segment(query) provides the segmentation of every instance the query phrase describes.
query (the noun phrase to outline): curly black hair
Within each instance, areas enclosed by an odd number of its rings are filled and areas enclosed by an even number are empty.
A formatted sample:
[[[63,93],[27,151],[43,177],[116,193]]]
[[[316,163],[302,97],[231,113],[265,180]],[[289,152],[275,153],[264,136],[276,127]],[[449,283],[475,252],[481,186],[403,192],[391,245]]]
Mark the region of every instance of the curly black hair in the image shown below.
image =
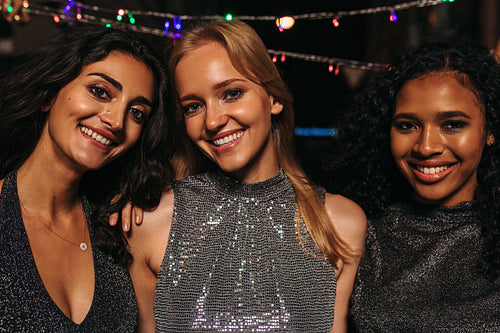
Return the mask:
[[[119,29],[88,26],[76,26],[66,30],[55,39],[25,55],[21,64],[0,78],[0,179],[5,177],[7,173],[20,167],[33,151],[41,135],[48,112],[42,112],[57,96],[61,89],[76,78],[85,66],[103,60],[113,51],[119,51],[130,55],[146,65],[152,71],[154,82],[154,91],[152,112],[143,126],[141,135],[136,144],[123,155],[98,170],[85,172],[80,185],[80,190],[85,193],[96,208],[94,218],[97,244],[117,256],[123,263],[130,259],[125,250],[126,242],[119,227],[114,230],[108,229],[107,214],[120,209],[128,200],[143,208],[153,208],[158,204],[162,191],[169,180],[168,156],[169,142],[167,128],[168,110],[165,105],[168,84],[165,67],[153,48],[147,45],[136,35]],[[116,195],[120,195],[120,200],[110,206],[110,201]]]
[[[489,49],[477,42],[468,40],[453,45],[436,43],[426,44],[395,59],[392,64],[378,74],[370,85],[356,96],[352,108],[340,122],[338,134],[335,140],[335,153],[331,156],[330,164],[332,179],[330,186],[338,192],[360,204],[369,218],[376,219],[389,206],[395,202],[407,199],[411,194],[411,187],[398,170],[391,155],[390,142],[391,121],[395,106],[395,101],[399,91],[407,81],[436,72],[448,74],[455,78],[475,94],[485,115],[487,130],[491,132],[498,141],[494,145],[484,147],[477,174],[479,184],[474,194],[474,202],[482,224],[482,234],[484,241],[484,257],[488,267],[481,267],[494,276],[498,276],[500,272],[500,149],[498,142],[500,136],[500,64]]]

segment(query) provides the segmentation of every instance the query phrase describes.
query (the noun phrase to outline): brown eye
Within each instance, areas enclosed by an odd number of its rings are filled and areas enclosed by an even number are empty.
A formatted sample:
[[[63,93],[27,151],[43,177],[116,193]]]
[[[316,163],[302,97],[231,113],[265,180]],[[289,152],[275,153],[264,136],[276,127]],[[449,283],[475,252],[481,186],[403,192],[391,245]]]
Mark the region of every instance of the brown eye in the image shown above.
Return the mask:
[[[91,86],[90,88],[89,86],[89,91],[95,96],[100,99],[107,99],[109,98],[109,94],[108,93],[104,88],[97,86]]]
[[[142,123],[147,120],[148,115],[147,114],[147,113],[142,110],[135,108],[129,108],[128,112],[138,123]]]

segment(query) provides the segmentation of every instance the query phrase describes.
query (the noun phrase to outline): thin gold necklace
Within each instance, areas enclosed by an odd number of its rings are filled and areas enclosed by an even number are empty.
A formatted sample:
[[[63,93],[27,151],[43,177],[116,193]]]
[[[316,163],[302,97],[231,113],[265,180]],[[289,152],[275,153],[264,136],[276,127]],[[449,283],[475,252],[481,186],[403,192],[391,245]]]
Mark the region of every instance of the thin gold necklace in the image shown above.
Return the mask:
[[[40,223],[46,227],[48,231],[49,231],[59,238],[71,244],[79,247],[82,251],[86,251],[88,247],[87,243],[85,241],[85,222],[84,220],[83,227],[83,239],[81,243],[79,244],[71,241],[65,238],[57,233],[53,230],[44,222],[38,219],[33,215],[28,212],[22,203],[20,199],[19,201],[22,208],[28,216],[32,217],[34,220]]]

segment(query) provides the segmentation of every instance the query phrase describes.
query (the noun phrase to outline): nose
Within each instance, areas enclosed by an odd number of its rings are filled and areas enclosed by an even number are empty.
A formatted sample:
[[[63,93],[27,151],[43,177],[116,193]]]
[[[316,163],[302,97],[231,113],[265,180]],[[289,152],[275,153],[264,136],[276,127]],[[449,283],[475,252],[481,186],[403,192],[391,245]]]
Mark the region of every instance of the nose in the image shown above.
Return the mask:
[[[117,105],[112,106],[110,104],[99,116],[102,122],[111,130],[115,132],[123,130],[125,120],[126,112],[125,107]]]
[[[422,157],[429,157],[434,155],[438,155],[442,153],[444,145],[442,137],[437,129],[427,127],[423,129],[414,145],[413,151],[418,155]]]
[[[227,124],[229,118],[225,111],[222,107],[216,105],[208,106],[207,104],[207,110],[205,114],[205,126],[208,131],[212,132],[216,132]]]

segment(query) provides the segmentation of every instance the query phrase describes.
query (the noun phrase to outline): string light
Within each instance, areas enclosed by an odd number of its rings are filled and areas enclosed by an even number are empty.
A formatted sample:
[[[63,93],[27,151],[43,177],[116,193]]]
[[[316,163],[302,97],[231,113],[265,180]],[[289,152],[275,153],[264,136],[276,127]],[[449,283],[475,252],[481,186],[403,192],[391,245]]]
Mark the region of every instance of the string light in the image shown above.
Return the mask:
[[[394,10],[392,10],[390,16],[390,20],[391,22],[395,22],[397,21],[397,17],[396,14]]]
[[[227,15],[226,13],[225,20],[229,21],[229,22],[233,20],[233,15],[229,13]]]
[[[340,66],[341,65],[337,64],[335,69],[334,74],[336,76],[339,74],[340,70]]]
[[[169,21],[166,21],[164,25],[164,32],[167,37],[169,35],[169,31],[170,23]]]
[[[132,12],[129,12],[128,15],[129,21],[131,24],[135,24],[135,22],[136,22],[134,17],[133,16]]]
[[[295,19],[292,17],[288,16],[284,16],[277,19],[276,20],[276,25],[279,29],[281,33],[282,32],[285,30],[292,28],[295,22]]]
[[[390,11],[397,18],[394,12],[408,9],[414,7],[420,7],[433,6],[449,2],[454,2],[454,0],[417,0],[397,4],[390,6],[384,6],[350,11],[324,12],[294,15],[293,20],[315,20],[330,19],[335,28],[340,25],[339,18],[341,17],[358,15],[373,14]],[[225,18],[218,15],[203,15],[199,16],[181,15],[175,15],[170,13],[149,11],[138,11],[134,10],[134,16],[160,17],[165,19],[165,28],[161,29],[145,26],[140,26],[134,25],[135,17],[131,22],[127,29],[143,33],[161,36],[167,36],[171,38],[181,38],[181,20],[212,20]],[[381,64],[348,60],[284,51],[278,51],[283,56],[307,61],[333,63],[343,66],[351,67],[366,70],[378,70],[384,67],[386,64]],[[110,22],[108,18],[99,16],[99,13],[116,13],[116,9],[105,8],[97,6],[92,6],[72,0],[67,0],[71,6],[76,6],[77,10],[76,19],[83,23],[96,24],[102,24],[108,27],[113,26],[113,22]],[[63,14],[63,10],[48,6],[32,3],[28,4],[28,0],[23,0],[23,6],[26,12],[39,15],[51,16],[56,23],[60,22],[61,18],[71,20],[72,18]],[[236,19],[244,21],[260,20],[261,21],[276,21],[276,16],[251,16],[247,15],[235,16],[231,15],[232,19]],[[167,24],[168,20],[172,20],[174,25],[175,33],[168,32],[169,24]],[[84,18],[80,9],[91,12],[96,14],[92,15],[86,13]],[[123,15],[120,15],[122,20],[126,10],[121,9]],[[13,8],[9,6],[7,11],[12,12]],[[272,50],[267,50],[271,53],[276,52]]]
[[[180,31],[182,27],[181,24],[181,18],[178,16],[173,18],[174,28],[175,30]]]
[[[331,64],[330,62],[329,67],[328,69],[330,73],[334,71],[333,70],[334,68],[332,62]]]
[[[272,59],[272,62],[275,63],[277,62],[277,54],[275,53]]]
[[[280,59],[282,63],[285,62],[286,58],[286,55],[284,54],[282,54]]]
[[[339,19],[338,21],[338,17],[334,17],[336,18],[333,18],[332,23],[334,27],[338,27],[340,24]]]

